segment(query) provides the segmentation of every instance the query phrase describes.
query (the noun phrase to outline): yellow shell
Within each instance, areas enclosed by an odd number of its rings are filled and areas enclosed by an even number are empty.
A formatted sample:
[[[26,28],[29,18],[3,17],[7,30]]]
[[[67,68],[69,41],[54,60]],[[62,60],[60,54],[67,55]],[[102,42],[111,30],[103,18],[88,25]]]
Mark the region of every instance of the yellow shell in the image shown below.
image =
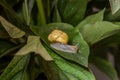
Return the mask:
[[[68,35],[64,32],[60,30],[54,30],[49,34],[48,39],[50,42],[56,42],[64,44],[67,44],[68,40]]]

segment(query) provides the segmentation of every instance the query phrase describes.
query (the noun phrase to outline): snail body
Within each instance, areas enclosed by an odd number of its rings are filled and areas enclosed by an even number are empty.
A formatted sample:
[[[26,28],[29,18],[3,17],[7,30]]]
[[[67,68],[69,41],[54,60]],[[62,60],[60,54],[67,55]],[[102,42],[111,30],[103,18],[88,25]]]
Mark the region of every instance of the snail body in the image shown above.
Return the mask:
[[[69,53],[77,53],[77,48],[78,50],[77,46],[70,45],[57,43],[51,43],[50,46],[55,49],[61,51]]]
[[[64,32],[60,30],[54,30],[48,35],[48,39],[51,43],[50,46],[55,49],[61,51],[71,53],[77,53],[78,48],[76,47],[78,46],[69,45],[67,44],[69,39],[67,34]]]

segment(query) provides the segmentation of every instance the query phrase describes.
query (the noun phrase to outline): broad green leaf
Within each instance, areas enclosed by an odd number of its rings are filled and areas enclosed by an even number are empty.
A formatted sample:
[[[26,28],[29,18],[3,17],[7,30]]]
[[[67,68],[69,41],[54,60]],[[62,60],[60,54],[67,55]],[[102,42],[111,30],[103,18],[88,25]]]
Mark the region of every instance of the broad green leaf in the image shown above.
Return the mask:
[[[38,56],[38,60],[42,69],[44,73],[47,77],[49,80],[60,80],[59,74],[58,70],[59,72],[59,70],[55,63],[53,62],[55,61],[48,61],[42,60],[44,59]],[[65,76],[61,74],[63,77]],[[65,79],[61,79],[64,80],[65,80]],[[66,80],[67,80],[68,79],[66,79]]]
[[[111,36],[107,38],[103,41],[101,42],[104,43],[110,44],[111,43],[120,44],[120,32],[119,32],[117,33],[116,34]],[[120,26],[120,22],[115,22],[114,24],[118,25],[119,26]]]
[[[63,23],[64,22],[69,23],[73,25],[77,25],[84,17],[87,5],[87,0],[58,0],[58,10],[60,13],[60,15]]]
[[[64,73],[69,79],[70,80],[78,80],[77,77],[74,76],[70,73],[64,72]]]
[[[64,74],[64,73],[58,66],[59,71],[58,69],[59,73],[59,77],[60,79],[58,80],[69,80],[69,76],[68,78],[66,74]]]
[[[86,18],[82,21],[76,26],[81,32],[82,30],[80,29],[85,28],[83,27],[87,24],[93,24],[99,21],[103,21],[104,13],[105,9],[103,9],[103,10],[96,14],[91,15]]]
[[[105,45],[114,44],[120,44],[120,32],[117,32],[117,33],[106,38],[100,41],[100,43],[97,43],[97,47],[99,44],[99,47],[104,46],[105,48]],[[120,26],[120,23],[118,22],[114,22],[114,24]],[[99,52],[100,54],[101,51],[96,52],[98,53]],[[98,46],[97,48],[99,49]],[[102,50],[102,49],[101,48],[101,50]],[[103,52],[103,54],[104,54],[104,53]]]
[[[22,72],[18,72],[11,80],[30,80],[30,78],[28,77],[30,77],[26,71],[20,71]]]
[[[112,14],[115,14],[120,8],[120,0],[109,0],[112,12]]]
[[[113,15],[111,11],[105,13],[104,20],[109,21],[119,21],[120,20],[119,16],[120,18],[120,9],[114,14]]]
[[[9,22],[1,16],[0,17],[0,21],[3,26],[10,36],[10,37],[15,38],[19,38],[24,36],[25,34],[25,32],[21,30]]]
[[[56,64],[57,64],[59,68],[60,66],[61,71],[62,69],[63,71],[68,73],[72,75],[73,77],[68,78],[71,80],[77,79],[78,80],[95,80],[94,76],[92,75],[93,74],[89,72],[83,68],[82,68],[79,66],[68,63],[66,63],[60,60],[56,60]],[[69,76],[68,75],[68,77],[69,77]]]
[[[30,53],[31,52],[36,52],[34,53],[38,54],[44,58],[44,59],[50,61],[48,60],[53,60],[51,56],[48,54],[46,50],[42,45],[40,41],[40,37],[38,36],[29,36],[28,39],[27,44],[16,53],[16,55],[25,55]]]
[[[16,74],[22,71],[23,71],[23,73],[26,68],[30,58],[30,53],[29,55],[21,56],[15,56],[7,67],[1,75],[0,78],[0,80],[11,80],[14,76],[18,75]],[[23,80],[24,74],[20,77],[21,79],[22,80]]]
[[[110,62],[107,61],[100,58],[94,57],[92,57],[92,63],[103,72],[111,79],[109,80],[118,80],[118,78],[117,73],[115,69]]]
[[[49,49],[47,47],[47,49],[49,53],[54,59],[57,66],[62,70],[63,74],[67,76],[68,78],[68,80],[95,80],[95,78],[91,72],[89,72],[89,70],[85,68],[80,66],[80,65],[72,63],[71,63],[65,60],[61,57],[56,54]],[[64,80],[66,79],[61,79]]]
[[[93,44],[99,41],[112,35],[116,33],[120,30],[120,26],[113,24],[109,22],[105,21],[101,22],[103,21],[99,22],[101,21],[97,22],[94,24],[88,24],[86,25],[80,30],[84,38],[88,43],[92,45]]]
[[[89,48],[85,41],[83,39],[81,35],[82,34],[80,34],[78,29],[76,29],[70,25],[65,23],[53,23],[49,24],[45,26],[38,27],[39,29],[36,28],[36,31],[34,27],[32,29],[32,25],[31,28],[33,32],[34,32],[41,37],[41,38],[47,45],[48,46],[57,53],[63,57],[69,60],[71,60],[80,64],[87,67],[88,65]],[[67,33],[69,37],[69,43],[67,44],[73,45],[77,45],[78,49],[78,52],[76,53],[70,53],[59,51],[55,49],[50,46],[50,42],[48,40],[48,36],[51,32],[52,31],[56,29],[59,29]],[[38,32],[37,34],[38,30],[40,30],[39,33]]]
[[[56,0],[60,14],[62,13],[63,15],[64,10],[67,5],[65,4],[67,4],[69,0]],[[55,4],[56,4],[56,3],[55,2]]]
[[[99,46],[102,46],[112,44],[116,44],[114,45],[119,44],[120,44],[120,32],[119,32],[115,34],[102,40],[102,42],[101,40],[99,44],[98,42]]]

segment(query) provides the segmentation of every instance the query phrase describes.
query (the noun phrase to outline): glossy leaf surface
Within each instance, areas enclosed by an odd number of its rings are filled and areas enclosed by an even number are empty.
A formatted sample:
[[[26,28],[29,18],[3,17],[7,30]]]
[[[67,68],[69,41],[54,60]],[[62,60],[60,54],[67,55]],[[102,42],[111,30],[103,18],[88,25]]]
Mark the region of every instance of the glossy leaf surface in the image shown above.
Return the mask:
[[[82,30],[81,29],[87,24],[93,24],[99,21],[103,21],[104,11],[106,10],[103,10],[99,12],[99,13],[91,15],[87,17],[81,22],[76,26],[81,32]]]
[[[9,80],[13,78],[13,77],[17,75],[17,73],[21,72],[22,70],[23,72],[22,71],[23,74],[20,76],[18,77],[22,80],[25,80],[23,79],[24,75],[24,72],[25,68],[26,67],[28,63],[30,58],[30,53],[29,55],[21,56],[15,56],[7,67],[1,75],[0,78],[0,80]]]
[[[79,23],[84,17],[87,5],[87,0],[58,0],[58,10],[60,13],[62,21],[65,22],[69,23],[73,25],[75,25]]]
[[[83,67],[82,67],[79,65],[72,63],[71,63],[68,61],[67,61],[53,52],[48,49],[47,49],[50,55],[54,58],[55,62],[55,63],[58,67],[63,73],[62,74],[66,76],[68,79],[67,80],[95,80],[95,79],[92,73],[90,72],[89,71],[89,70]],[[59,79],[61,80],[65,80],[67,79]]]
[[[104,10],[100,12],[91,16],[89,16],[79,24],[75,27],[78,28],[82,34],[84,38],[88,43],[92,45],[93,44],[101,40],[110,36],[114,34],[118,31],[120,30],[120,27],[116,25],[106,21],[103,21],[103,18]]]
[[[116,33],[120,30],[120,27],[109,22],[103,21],[105,22],[96,22],[96,23],[92,25],[93,24],[89,24],[85,26],[84,27],[82,30],[82,32],[81,32],[83,36],[88,43],[93,44],[103,39],[112,35]]]
[[[111,9],[113,14],[115,14],[120,8],[120,0],[109,0],[110,2]]]
[[[65,23],[51,23],[53,24],[49,24],[45,26],[41,27],[38,28],[40,29],[35,28],[37,29],[34,28],[32,29],[33,31],[34,32],[41,37],[41,38],[47,45],[48,46],[57,53],[61,56],[69,60],[71,60],[87,67],[88,63],[89,48],[85,41],[84,40],[79,32],[79,30],[74,28],[70,25]],[[50,47],[50,42],[48,40],[48,36],[51,32],[52,31],[56,29],[59,29],[67,33],[69,37],[69,41],[68,44],[72,45],[76,45],[78,48],[78,52],[76,53],[68,53],[60,51],[55,50],[54,48]],[[40,30],[39,32],[38,34],[38,30],[39,30]]]

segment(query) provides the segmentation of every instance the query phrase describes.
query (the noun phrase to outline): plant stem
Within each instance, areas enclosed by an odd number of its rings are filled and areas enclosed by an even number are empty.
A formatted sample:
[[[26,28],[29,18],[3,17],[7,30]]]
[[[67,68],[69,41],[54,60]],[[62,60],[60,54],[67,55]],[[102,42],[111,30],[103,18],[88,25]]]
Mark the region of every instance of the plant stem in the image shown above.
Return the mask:
[[[44,10],[42,0],[36,0],[38,8],[39,13],[38,16],[39,19],[37,20],[42,22],[39,22],[41,26],[42,25],[45,25],[46,23],[45,13]]]
[[[47,10],[48,12],[47,11],[48,22],[50,22],[50,0],[48,0],[47,3]]]
[[[30,21],[29,17],[28,10],[27,0],[25,0],[25,5],[26,17],[26,22],[28,26],[29,24],[29,19]]]

